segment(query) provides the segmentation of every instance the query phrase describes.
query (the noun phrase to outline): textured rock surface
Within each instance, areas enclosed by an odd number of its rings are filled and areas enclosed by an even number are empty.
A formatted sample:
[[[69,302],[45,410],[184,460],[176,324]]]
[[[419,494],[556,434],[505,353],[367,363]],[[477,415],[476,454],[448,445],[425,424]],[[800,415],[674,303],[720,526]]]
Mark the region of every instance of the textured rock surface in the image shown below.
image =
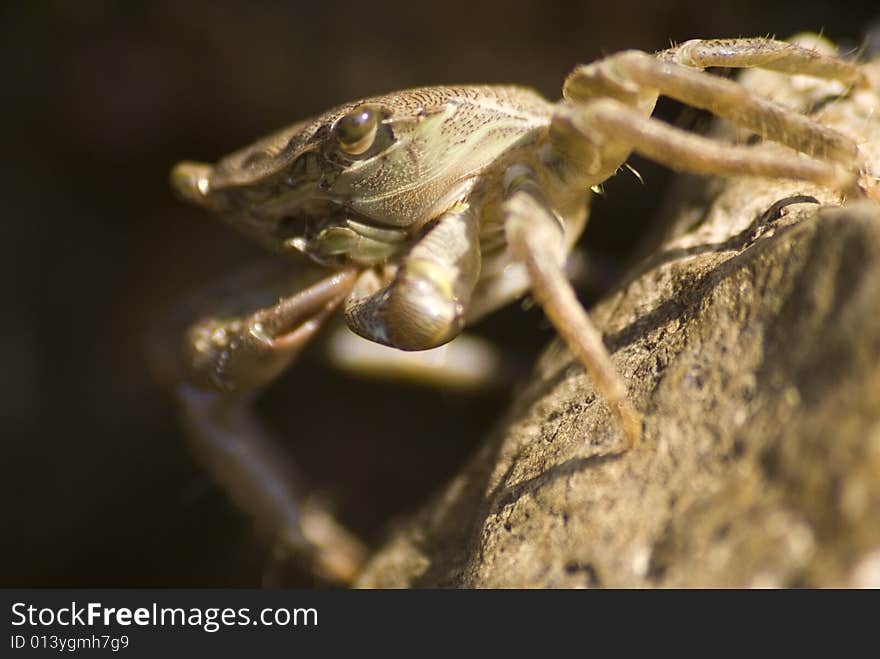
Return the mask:
[[[591,383],[558,342],[550,347],[504,421],[452,483],[412,519],[403,523],[371,560],[359,583],[363,586],[565,587],[736,586],[880,586],[880,205],[866,201],[840,208],[836,194],[795,183],[740,180],[691,185],[676,207],[669,238],[617,291],[591,310],[637,405],[647,415],[645,440],[630,453],[614,455],[621,441],[604,403],[596,399]],[[860,138],[880,171],[880,109],[876,95],[866,92],[823,106],[822,120]],[[794,105],[816,100],[824,91],[768,74],[749,72],[749,84],[773,89]],[[823,203],[796,203],[769,214],[772,204],[795,195],[812,195]]]

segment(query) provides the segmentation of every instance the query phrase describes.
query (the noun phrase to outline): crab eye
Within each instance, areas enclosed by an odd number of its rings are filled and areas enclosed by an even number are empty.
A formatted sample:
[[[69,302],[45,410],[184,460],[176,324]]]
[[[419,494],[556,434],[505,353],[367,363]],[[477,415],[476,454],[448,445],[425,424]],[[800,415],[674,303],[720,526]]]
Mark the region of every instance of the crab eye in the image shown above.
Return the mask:
[[[379,115],[375,109],[367,107],[359,107],[340,118],[334,128],[341,150],[350,155],[360,155],[366,152],[373,144],[379,123]]]

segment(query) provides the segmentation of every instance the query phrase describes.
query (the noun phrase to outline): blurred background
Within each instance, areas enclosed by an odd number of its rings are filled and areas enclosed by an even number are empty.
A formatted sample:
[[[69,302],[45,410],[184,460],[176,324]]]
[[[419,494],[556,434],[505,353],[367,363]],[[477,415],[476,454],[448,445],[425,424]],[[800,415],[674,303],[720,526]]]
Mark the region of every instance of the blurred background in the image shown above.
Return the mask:
[[[857,48],[868,25],[880,15],[876,2],[787,1],[548,2],[544,0],[343,3],[336,0],[253,2],[49,2],[17,3],[2,10],[4,32],[1,47],[5,172],[0,180],[4,255],[0,267],[6,290],[0,347],[0,586],[258,586],[270,560],[266,544],[194,464],[187,451],[171,399],[153,380],[145,355],[146,330],[188,292],[263,257],[261,251],[215,219],[174,199],[167,188],[168,170],[180,159],[213,160],[267,132],[353,98],[425,84],[509,82],[531,86],[553,99],[572,66],[627,47],[655,51],[687,38],[780,35],[821,30],[846,48]],[[370,543],[378,543],[393,520],[411,512],[450,477],[500,416],[517,386],[474,394],[368,382],[328,371],[315,358],[305,358],[261,399],[260,410],[285,438],[315,488],[349,526]],[[635,159],[646,185],[625,174],[611,181],[595,204],[583,245],[612,270],[622,264],[663,198],[669,174]],[[514,306],[476,328],[521,361],[524,381],[531,360],[553,335],[539,313]],[[682,109],[665,102],[660,115],[675,121]],[[307,574],[288,576],[287,585],[313,585]]]

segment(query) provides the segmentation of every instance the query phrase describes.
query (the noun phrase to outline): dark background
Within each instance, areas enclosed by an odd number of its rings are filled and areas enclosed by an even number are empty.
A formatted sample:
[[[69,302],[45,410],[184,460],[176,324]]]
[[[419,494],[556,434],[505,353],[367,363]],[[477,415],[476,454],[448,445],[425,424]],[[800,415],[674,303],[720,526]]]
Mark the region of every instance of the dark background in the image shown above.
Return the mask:
[[[852,48],[878,13],[875,2],[792,1],[550,2],[543,0],[343,3],[325,2],[37,2],[4,9],[0,65],[3,70],[2,278],[4,283],[0,376],[0,586],[166,586],[259,585],[268,566],[266,545],[195,466],[186,450],[170,400],[152,378],[145,356],[145,331],[187,292],[262,256],[258,249],[205,213],[177,202],[167,189],[167,170],[181,158],[212,160],[271,130],[353,98],[405,87],[441,83],[517,82],[555,98],[571,66],[627,47],[654,51],[686,38],[777,35],[819,30]],[[498,417],[515,388],[472,395],[371,383],[329,372],[305,358],[261,402],[262,411],[287,438],[314,485],[366,540],[376,543],[393,519],[413,510],[447,479]],[[651,217],[669,180],[667,172],[637,161],[647,186],[625,175],[609,183],[583,241],[587,249],[621,264]],[[527,363],[552,335],[539,313],[515,307],[477,328]],[[674,121],[681,109],[664,103],[660,113]],[[310,585],[302,575],[288,582]]]

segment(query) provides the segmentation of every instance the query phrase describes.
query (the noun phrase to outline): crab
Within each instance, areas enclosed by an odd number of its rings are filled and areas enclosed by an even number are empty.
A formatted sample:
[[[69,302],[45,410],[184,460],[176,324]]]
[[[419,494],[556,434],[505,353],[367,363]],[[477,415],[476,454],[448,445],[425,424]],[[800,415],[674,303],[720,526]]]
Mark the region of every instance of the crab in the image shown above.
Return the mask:
[[[341,306],[349,329],[370,341],[404,351],[424,351],[452,341],[469,324],[530,292],[586,371],[616,421],[621,452],[633,447],[641,439],[642,420],[602,340],[566,277],[565,261],[586,225],[591,191],[618,171],[634,151],[674,169],[704,174],[785,178],[810,182],[839,191],[842,197],[877,197],[877,187],[856,141],[804,115],[757,96],[734,81],[705,73],[707,67],[755,67],[834,80],[849,88],[871,84],[859,66],[813,48],[764,38],[688,41],[656,54],[628,50],[574,69],[564,83],[562,99],[554,104],[529,89],[515,86],[441,86],[406,90],[344,104],[318,117],[292,125],[220,160],[216,165],[183,161],[171,173],[172,186],[185,199],[212,211],[271,250],[291,259],[295,267],[251,274],[242,284],[247,300],[223,292],[215,310],[185,330],[181,370],[175,387],[195,450],[233,499],[272,533],[279,545],[308,558],[317,571],[340,582],[353,579],[365,550],[329,513],[302,497],[290,465],[248,408],[255,394],[287,368],[326,321]],[[692,134],[651,117],[661,94],[716,114],[776,145],[739,146]]]

